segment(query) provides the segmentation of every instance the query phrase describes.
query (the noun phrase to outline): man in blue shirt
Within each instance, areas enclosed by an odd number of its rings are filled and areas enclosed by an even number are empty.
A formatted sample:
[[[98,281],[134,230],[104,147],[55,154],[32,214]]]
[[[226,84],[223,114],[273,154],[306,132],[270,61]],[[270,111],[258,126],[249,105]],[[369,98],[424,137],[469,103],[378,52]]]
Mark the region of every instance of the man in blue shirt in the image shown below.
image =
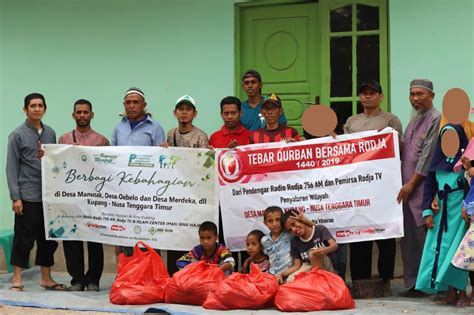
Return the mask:
[[[244,127],[249,130],[252,131],[265,127],[265,120],[261,112],[261,106],[264,98],[261,95],[262,88],[263,82],[262,84],[261,76],[258,71],[250,69],[246,71],[242,77],[242,87],[249,98],[241,104],[242,111],[241,122]],[[279,125],[286,124],[287,120],[284,111],[279,119]]]
[[[147,104],[145,98],[143,91],[138,88],[132,87],[126,91],[124,101],[125,115],[115,128],[112,135],[112,145],[117,146],[157,146],[166,141],[164,130],[161,125],[148,114],[145,110]]]
[[[144,92],[140,89],[135,87],[131,87],[125,92],[124,101],[125,115],[115,128],[112,135],[112,146],[160,146],[160,144],[166,141],[164,130],[161,125],[148,114],[145,109],[147,104],[145,100]],[[116,246],[116,254],[123,252],[128,256],[133,254],[133,247],[122,247]]]

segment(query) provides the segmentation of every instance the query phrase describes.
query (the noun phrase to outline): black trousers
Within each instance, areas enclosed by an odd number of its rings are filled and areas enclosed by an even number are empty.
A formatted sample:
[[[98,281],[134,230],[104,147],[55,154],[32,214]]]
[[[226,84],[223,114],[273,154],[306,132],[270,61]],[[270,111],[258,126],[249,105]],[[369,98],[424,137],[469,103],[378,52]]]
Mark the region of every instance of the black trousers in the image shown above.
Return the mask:
[[[334,255],[335,261],[334,267],[340,277],[344,280],[345,280],[345,276],[347,265],[347,244],[338,244],[338,248]]]
[[[84,253],[83,241],[63,241],[63,246],[67,269],[68,272],[72,278],[71,285],[79,283],[83,285],[96,284],[98,285],[103,271],[104,263],[104,255],[103,246],[101,243],[87,242],[88,258],[88,270],[85,274]]]
[[[369,279],[371,278],[372,268],[372,249],[373,241],[367,241],[365,242],[350,243],[350,267],[352,280]],[[394,274],[396,247],[395,239],[387,239],[385,240],[377,240],[376,242],[379,250],[378,267],[379,277],[385,281],[393,279]]]
[[[55,241],[46,240],[45,236],[43,206],[41,202],[34,202],[22,201],[23,205],[23,215],[19,215],[15,214],[14,225],[14,235],[11,256],[10,264],[16,266],[23,268],[28,268],[30,252],[36,240],[37,249],[35,261],[35,265],[46,267],[51,267],[54,263],[54,253],[58,246],[57,242]]]

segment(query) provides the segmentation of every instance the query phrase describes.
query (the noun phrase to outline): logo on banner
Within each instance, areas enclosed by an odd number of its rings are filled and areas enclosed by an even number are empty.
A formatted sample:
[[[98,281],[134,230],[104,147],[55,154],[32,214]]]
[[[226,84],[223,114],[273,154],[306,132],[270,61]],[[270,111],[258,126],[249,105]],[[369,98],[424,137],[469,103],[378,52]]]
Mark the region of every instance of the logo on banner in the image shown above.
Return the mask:
[[[59,168],[56,164],[52,169],[52,172],[55,174],[59,174],[60,172],[60,166]]]
[[[151,235],[153,235],[159,232],[160,231],[159,229],[154,227],[150,227],[148,231]]]
[[[127,229],[123,226],[119,225],[112,225],[111,228],[112,231],[123,231]]]
[[[107,226],[102,225],[94,223],[90,223],[90,222],[86,224],[87,227],[97,229],[107,229]]]
[[[221,158],[219,159],[218,170],[221,177],[228,182],[234,182],[239,180],[242,176],[242,169],[243,167],[242,162],[238,154],[238,151],[234,150],[230,150],[221,153]]]
[[[179,156],[175,155],[160,155],[159,159],[160,167],[161,168],[174,169],[175,164],[176,166],[177,161],[181,159]]]
[[[134,228],[135,235],[136,234],[140,234],[142,230],[140,226],[136,225]]]
[[[105,164],[109,165],[111,164],[115,164],[118,155],[114,155],[101,153],[99,154],[95,154],[94,157],[94,161],[97,163],[101,164]]]
[[[383,228],[366,227],[361,229],[355,230],[348,230],[350,229],[336,231],[335,235],[339,238],[343,238],[347,237],[363,235],[370,235],[382,233],[386,230]]]
[[[155,166],[153,162],[152,164],[152,155],[146,155],[130,154],[128,162],[128,166],[135,167],[153,167]]]

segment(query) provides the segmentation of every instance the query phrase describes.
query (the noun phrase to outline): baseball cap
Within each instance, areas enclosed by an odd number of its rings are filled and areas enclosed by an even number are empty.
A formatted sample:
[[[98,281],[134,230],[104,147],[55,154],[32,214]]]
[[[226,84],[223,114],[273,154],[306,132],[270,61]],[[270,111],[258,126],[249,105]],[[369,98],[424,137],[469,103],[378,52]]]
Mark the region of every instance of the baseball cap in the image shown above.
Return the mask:
[[[195,110],[196,106],[196,103],[194,99],[190,96],[188,95],[182,95],[176,102],[175,109],[180,105],[183,103],[185,103],[192,106]]]
[[[281,99],[274,93],[272,93],[268,95],[264,98],[262,105],[262,107],[267,103],[271,103],[277,106],[278,107],[282,107]]]
[[[245,78],[250,77],[256,77],[260,83],[261,82],[262,82],[261,76],[259,72],[253,69],[249,69],[243,74],[241,82],[242,80],[243,82]]]
[[[368,87],[373,89],[374,90],[379,93],[382,93],[382,88],[379,82],[375,80],[366,80],[360,85],[358,90],[358,94],[360,94],[364,88]]]

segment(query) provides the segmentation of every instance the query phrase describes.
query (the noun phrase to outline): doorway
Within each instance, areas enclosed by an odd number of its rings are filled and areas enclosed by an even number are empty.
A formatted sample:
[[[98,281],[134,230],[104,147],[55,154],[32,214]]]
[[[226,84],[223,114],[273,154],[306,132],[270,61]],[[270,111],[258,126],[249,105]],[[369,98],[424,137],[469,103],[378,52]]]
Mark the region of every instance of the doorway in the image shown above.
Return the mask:
[[[357,88],[364,80],[373,79],[380,81],[385,96],[381,106],[384,111],[389,110],[386,0],[322,0],[313,2],[267,3],[245,3],[236,5],[236,94],[242,99],[247,98],[240,85],[240,75],[249,69],[257,69],[262,76],[263,86],[263,94],[276,93],[281,97],[288,124],[297,129],[302,135],[301,117],[308,104],[320,103],[328,105],[335,110],[340,125],[344,124],[348,117],[362,111],[357,94]]]

